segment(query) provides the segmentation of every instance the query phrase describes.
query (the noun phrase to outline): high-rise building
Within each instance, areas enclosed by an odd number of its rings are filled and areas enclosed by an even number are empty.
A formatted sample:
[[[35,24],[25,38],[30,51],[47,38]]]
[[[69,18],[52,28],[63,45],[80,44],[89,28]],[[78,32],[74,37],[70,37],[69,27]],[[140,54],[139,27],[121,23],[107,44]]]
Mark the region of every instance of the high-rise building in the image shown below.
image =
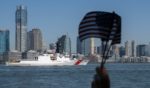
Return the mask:
[[[125,44],[125,56],[131,56],[131,50],[129,41],[126,41]]]
[[[117,45],[113,45],[112,48],[112,54],[115,55],[119,56],[119,46]]]
[[[91,50],[90,54],[94,54],[94,49],[95,45],[94,42],[94,38],[90,38],[90,42],[91,46],[90,47],[90,52]]]
[[[121,46],[119,50],[120,56],[121,57],[125,56],[125,47]]]
[[[71,41],[69,36],[67,35],[62,35],[64,36],[60,37],[56,43],[56,52],[62,54],[69,54],[70,56],[71,52]]]
[[[131,55],[132,57],[136,57],[136,48],[135,41],[132,41],[131,44]]]
[[[33,50],[34,49],[33,46],[33,35],[32,31],[28,31],[30,32],[27,32],[27,46],[28,50]]]
[[[149,58],[150,54],[150,44],[149,44],[145,46],[145,56],[148,56]]]
[[[16,15],[15,14],[16,18],[16,45],[15,46],[16,50],[21,51],[19,52],[23,52],[27,50],[27,8],[25,6],[19,5],[21,6],[17,6]]]
[[[82,52],[81,42],[78,36],[77,39],[77,53],[79,54],[83,53]]]
[[[42,50],[42,34],[40,29],[32,29],[33,35],[33,42],[34,50]]]
[[[2,53],[9,51],[9,30],[0,30],[0,54],[4,54]]]
[[[142,56],[146,56],[146,51],[147,45],[143,44],[144,45],[137,45],[137,55],[138,57]]]
[[[32,50],[41,51],[42,49],[42,44],[43,46],[42,41],[42,34],[40,29],[36,28],[34,29],[31,30],[33,31],[29,31],[28,34],[28,50]]]
[[[80,43],[82,44],[81,47],[82,51],[81,51],[83,55],[89,55],[91,51],[90,50],[90,38],[84,40]]]
[[[85,55],[89,55],[94,54],[94,38],[88,38],[86,39],[81,42],[81,44],[82,54]]]

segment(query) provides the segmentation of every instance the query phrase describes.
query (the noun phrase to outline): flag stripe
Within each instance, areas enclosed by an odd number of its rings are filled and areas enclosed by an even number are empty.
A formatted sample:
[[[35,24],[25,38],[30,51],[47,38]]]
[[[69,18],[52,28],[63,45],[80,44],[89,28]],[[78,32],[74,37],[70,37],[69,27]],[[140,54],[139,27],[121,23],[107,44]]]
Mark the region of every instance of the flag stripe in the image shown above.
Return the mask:
[[[79,36],[81,40],[85,39],[86,38],[94,37],[101,38],[103,40],[112,40],[112,43],[119,43],[121,40],[121,17],[118,15],[114,13],[105,12],[95,11],[93,12],[91,12],[87,13],[81,22],[79,26]]]

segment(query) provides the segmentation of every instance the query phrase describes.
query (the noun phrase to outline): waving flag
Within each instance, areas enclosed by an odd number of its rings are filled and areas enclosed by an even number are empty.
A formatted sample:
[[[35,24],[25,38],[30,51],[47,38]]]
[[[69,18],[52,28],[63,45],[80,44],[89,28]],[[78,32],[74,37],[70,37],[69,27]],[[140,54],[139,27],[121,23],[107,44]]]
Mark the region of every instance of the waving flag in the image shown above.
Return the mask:
[[[102,51],[103,53],[102,58],[101,65],[96,71],[97,73],[95,77],[94,75],[94,81],[92,83],[92,88],[98,88],[102,86],[103,87],[110,87],[109,77],[105,70],[104,65],[106,61],[108,58],[108,54],[112,45],[117,44],[119,44],[121,41],[121,17],[114,12],[110,13],[109,12],[93,11],[95,12],[90,12],[85,15],[81,22],[79,26],[79,37],[81,41],[87,38],[91,38],[92,37],[97,38],[101,38],[102,42]],[[100,83],[104,82],[104,84],[100,84]]]
[[[112,44],[116,44],[121,42],[121,17],[115,13],[114,12],[112,13],[106,12],[96,11],[92,11],[94,12],[90,12],[85,15],[79,26],[79,37],[81,41],[87,38],[93,37],[97,38],[101,38],[102,41],[107,41],[112,40]]]

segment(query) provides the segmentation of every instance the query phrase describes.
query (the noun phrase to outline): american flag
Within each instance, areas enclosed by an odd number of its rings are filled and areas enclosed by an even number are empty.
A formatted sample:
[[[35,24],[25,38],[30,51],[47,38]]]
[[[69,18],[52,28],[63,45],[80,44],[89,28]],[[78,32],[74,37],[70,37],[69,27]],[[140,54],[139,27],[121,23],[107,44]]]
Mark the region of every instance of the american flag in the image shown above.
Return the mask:
[[[87,38],[93,37],[100,38],[104,41],[107,41],[112,40],[112,44],[116,44],[121,42],[121,17],[115,13],[113,11],[113,13],[98,11],[92,11],[94,12],[90,12],[86,14],[79,25],[79,37],[81,41]]]

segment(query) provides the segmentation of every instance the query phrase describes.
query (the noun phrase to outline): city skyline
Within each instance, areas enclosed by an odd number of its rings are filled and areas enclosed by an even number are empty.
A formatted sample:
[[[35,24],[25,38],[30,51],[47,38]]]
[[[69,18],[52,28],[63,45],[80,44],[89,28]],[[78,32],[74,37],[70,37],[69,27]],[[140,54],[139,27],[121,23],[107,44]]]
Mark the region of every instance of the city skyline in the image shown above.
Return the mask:
[[[149,17],[150,13],[148,12],[150,7],[148,3],[150,2],[150,1],[135,1],[137,0],[129,1],[131,0],[121,1],[118,0],[114,1],[115,0],[107,1],[100,1],[96,0],[90,1],[85,0],[79,1],[68,1],[70,0],[58,1],[59,0],[54,1],[44,0],[46,1],[40,0],[39,0],[34,3],[32,3],[36,1],[35,0],[13,0],[13,2],[10,0],[1,0],[0,7],[0,11],[2,12],[0,16],[0,28],[5,29],[9,29],[10,31],[10,44],[11,49],[15,49],[15,14],[16,6],[20,5],[24,5],[27,6],[28,12],[28,26],[27,30],[29,31],[34,28],[36,27],[40,28],[43,34],[43,36],[47,44],[52,43],[57,41],[57,38],[64,34],[68,34],[71,38],[72,42],[72,49],[74,53],[76,50],[76,38],[78,34],[78,30],[79,24],[81,20],[86,13],[90,11],[107,11],[111,12],[114,11],[118,13],[122,18],[122,43],[123,45],[126,40],[135,40],[139,45],[140,41],[142,43],[146,43],[150,42],[149,38],[150,36],[149,35],[150,31],[148,29],[150,28],[149,25],[150,18]]]

